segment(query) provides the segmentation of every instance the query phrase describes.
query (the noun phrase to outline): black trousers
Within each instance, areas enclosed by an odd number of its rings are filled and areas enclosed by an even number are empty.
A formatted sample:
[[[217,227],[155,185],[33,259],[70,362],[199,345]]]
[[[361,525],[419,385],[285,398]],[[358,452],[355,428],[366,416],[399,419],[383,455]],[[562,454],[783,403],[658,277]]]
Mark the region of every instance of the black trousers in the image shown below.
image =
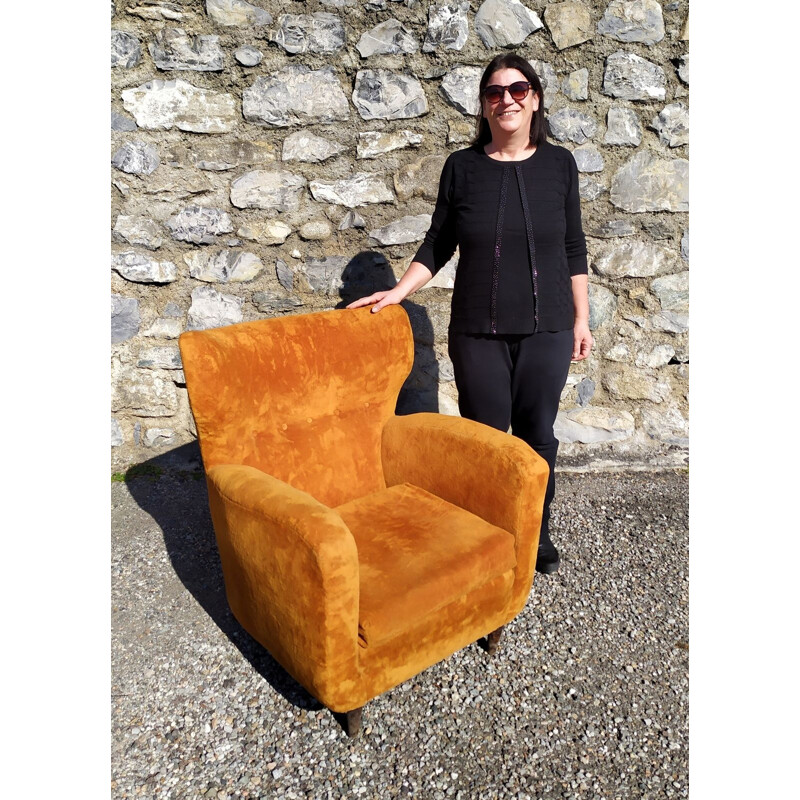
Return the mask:
[[[567,330],[556,332],[543,332],[532,334],[470,334],[449,332],[449,351],[459,396],[459,409],[461,416],[483,423],[502,431],[509,430],[531,446],[549,465],[550,471],[545,498],[542,525],[542,536],[549,534],[550,505],[555,494],[555,463],[559,443],[553,431],[561,393],[566,382],[573,349],[573,331]]]

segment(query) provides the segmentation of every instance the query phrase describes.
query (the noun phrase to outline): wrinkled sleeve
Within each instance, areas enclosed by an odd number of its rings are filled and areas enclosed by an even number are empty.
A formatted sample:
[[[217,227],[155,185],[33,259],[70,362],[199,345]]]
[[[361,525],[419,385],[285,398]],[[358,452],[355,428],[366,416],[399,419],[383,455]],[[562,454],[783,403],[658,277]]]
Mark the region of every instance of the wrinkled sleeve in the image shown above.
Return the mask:
[[[434,274],[446,264],[454,254],[457,244],[455,214],[453,209],[454,175],[453,157],[451,154],[445,162],[440,179],[437,200],[430,227],[426,234],[423,242],[412,260],[422,263]]]
[[[582,228],[578,170],[574,156],[570,152],[568,157],[569,171],[569,186],[565,205],[566,223],[565,246],[570,276],[588,273],[586,241]]]

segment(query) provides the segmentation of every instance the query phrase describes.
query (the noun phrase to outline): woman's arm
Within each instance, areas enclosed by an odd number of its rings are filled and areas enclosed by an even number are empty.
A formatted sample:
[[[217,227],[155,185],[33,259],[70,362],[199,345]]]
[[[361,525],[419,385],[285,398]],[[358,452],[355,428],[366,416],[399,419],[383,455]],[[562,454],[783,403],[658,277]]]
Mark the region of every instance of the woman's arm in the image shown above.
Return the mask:
[[[366,297],[361,298],[348,305],[347,308],[356,308],[373,304],[372,313],[378,312],[387,305],[399,303],[409,295],[427,283],[433,276],[431,270],[423,264],[417,261],[413,261],[395,287],[387,291],[380,291]]]
[[[593,339],[589,326],[588,274],[578,274],[571,277],[574,311],[574,341],[572,359],[578,361],[585,359],[590,354],[593,344]]]
[[[430,281],[434,274],[445,265],[454,254],[457,244],[455,220],[451,205],[453,193],[453,159],[452,155],[445,161],[440,178],[437,200],[429,229],[412,262],[396,286],[390,290],[377,292],[367,297],[360,298],[346,307],[353,308],[374,304],[372,312],[377,312],[387,305],[400,303],[406,297]]]

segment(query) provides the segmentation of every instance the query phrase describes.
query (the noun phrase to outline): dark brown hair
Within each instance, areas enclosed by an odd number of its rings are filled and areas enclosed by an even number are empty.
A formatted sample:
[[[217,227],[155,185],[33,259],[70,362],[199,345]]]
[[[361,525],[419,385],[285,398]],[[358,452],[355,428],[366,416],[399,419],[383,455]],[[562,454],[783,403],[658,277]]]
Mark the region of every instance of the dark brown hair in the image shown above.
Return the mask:
[[[476,127],[476,135],[473,141],[473,145],[484,145],[492,141],[491,131],[487,120],[483,115],[483,92],[487,85],[490,77],[497,71],[503,69],[515,69],[523,74],[532,87],[531,91],[539,96],[539,108],[533,112],[530,128],[530,142],[534,147],[546,143],[546,124],[544,112],[544,93],[541,82],[534,69],[528,61],[515,53],[503,53],[493,58],[484,71],[479,84],[479,97],[480,109],[478,113]]]

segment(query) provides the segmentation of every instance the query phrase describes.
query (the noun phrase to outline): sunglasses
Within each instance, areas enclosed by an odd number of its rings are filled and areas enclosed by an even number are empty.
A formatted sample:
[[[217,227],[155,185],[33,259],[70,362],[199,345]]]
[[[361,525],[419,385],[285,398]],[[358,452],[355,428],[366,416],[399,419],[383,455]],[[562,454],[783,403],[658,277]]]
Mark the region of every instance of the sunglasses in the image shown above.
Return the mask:
[[[512,99],[516,102],[522,101],[527,95],[532,86],[529,82],[520,81],[515,82],[508,86],[492,85],[486,87],[483,91],[483,96],[489,103],[494,104],[500,102],[504,97],[507,89]]]

